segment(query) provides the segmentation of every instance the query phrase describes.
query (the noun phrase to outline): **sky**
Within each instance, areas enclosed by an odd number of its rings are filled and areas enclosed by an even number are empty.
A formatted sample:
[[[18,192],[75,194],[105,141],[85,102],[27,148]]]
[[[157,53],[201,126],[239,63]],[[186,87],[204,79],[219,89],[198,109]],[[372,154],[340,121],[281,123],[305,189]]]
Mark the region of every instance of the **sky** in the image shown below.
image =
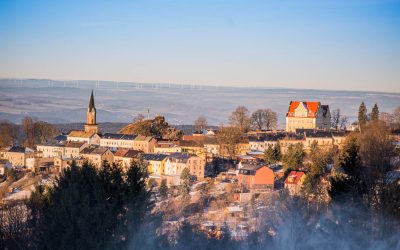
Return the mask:
[[[400,92],[400,0],[320,0],[316,1],[294,0],[259,1],[251,0],[206,0],[192,1],[188,0],[76,1],[48,1],[0,0],[0,78],[32,78],[62,80],[101,80],[155,83],[172,83],[225,86],[298,88]]]

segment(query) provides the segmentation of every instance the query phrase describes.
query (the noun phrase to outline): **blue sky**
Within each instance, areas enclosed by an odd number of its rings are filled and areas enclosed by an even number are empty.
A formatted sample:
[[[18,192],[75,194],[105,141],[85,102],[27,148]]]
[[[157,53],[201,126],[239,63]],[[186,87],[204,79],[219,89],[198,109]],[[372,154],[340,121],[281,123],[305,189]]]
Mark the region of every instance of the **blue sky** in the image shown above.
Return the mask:
[[[286,0],[267,1],[235,0],[192,1],[188,0],[106,1],[35,1],[1,0],[0,5],[0,77],[43,78],[70,80],[82,79],[145,82],[198,84],[228,86],[244,86],[362,90],[400,92],[400,1],[388,0],[322,0],[318,1]]]

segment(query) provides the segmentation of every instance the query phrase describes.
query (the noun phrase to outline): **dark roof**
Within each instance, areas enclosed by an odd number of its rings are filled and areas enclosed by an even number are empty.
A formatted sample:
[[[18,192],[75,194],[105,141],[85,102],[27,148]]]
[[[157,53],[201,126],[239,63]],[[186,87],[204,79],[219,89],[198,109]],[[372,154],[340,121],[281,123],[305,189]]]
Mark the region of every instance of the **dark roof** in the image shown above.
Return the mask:
[[[91,147],[86,147],[88,148],[84,148],[81,152],[81,154],[89,154],[95,149]]]
[[[106,133],[101,137],[104,139],[111,139],[128,140],[134,140],[137,136],[138,135],[127,134],[111,133]]]
[[[25,153],[25,147],[15,146],[14,146],[10,148],[9,151],[9,152],[24,153]]]
[[[96,111],[95,107],[94,102],[93,90],[92,89],[89,105],[89,112],[94,111],[92,110]]]
[[[124,157],[136,157],[141,153],[143,152],[136,150],[134,150],[130,149],[125,155]]]
[[[332,133],[330,131],[320,130],[303,130],[305,131],[301,131],[304,133],[305,137],[312,138],[330,138],[332,137]],[[299,132],[301,132],[300,130]],[[296,131],[297,133],[297,130]]]
[[[78,148],[82,147],[85,143],[86,142],[73,141],[69,141],[65,143],[65,147]]]
[[[54,141],[55,140],[59,142],[66,141],[67,139],[67,135],[63,134],[59,134],[61,135],[56,135],[58,136],[54,137]]]
[[[255,175],[257,170],[265,166],[266,165],[250,165],[244,164],[244,166],[240,169],[239,170],[239,174],[246,175]]]
[[[165,159],[168,155],[162,154],[143,154],[143,159],[149,161],[151,160],[156,161],[160,161]]]
[[[44,146],[59,147],[64,147],[64,143],[60,142],[49,142],[45,143],[37,146]]]
[[[168,156],[168,158],[178,160],[176,161],[183,162],[187,162],[187,160],[191,157],[193,156],[187,153],[177,152],[175,153],[173,153]]]

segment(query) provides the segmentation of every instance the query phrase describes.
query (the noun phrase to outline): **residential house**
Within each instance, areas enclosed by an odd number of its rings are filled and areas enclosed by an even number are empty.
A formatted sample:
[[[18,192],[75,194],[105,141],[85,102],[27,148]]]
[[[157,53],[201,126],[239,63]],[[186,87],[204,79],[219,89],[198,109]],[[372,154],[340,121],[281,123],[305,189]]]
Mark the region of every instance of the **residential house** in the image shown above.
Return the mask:
[[[165,164],[167,156],[168,155],[162,154],[143,154],[143,160],[147,163],[148,167],[148,171],[150,174],[159,176],[160,175],[164,175],[165,169]]]
[[[298,133],[304,133],[305,137],[305,149],[310,149],[311,145],[315,142],[319,147],[324,148],[329,148],[333,147],[334,142],[332,137],[332,133],[329,131],[314,130],[310,130],[306,129],[308,130],[299,131]]]
[[[181,174],[183,169],[187,167],[187,162],[191,155],[188,153],[173,153],[168,156],[165,163],[165,175],[178,176],[182,175]]]
[[[119,149],[134,149],[134,141],[137,136],[135,135],[129,134],[109,133],[105,133],[100,139],[100,147],[106,147],[113,151],[115,151]]]
[[[21,167],[26,166],[26,160],[29,158],[33,158],[34,156],[34,150],[31,149],[27,147],[13,146],[5,153],[5,158],[11,163],[13,167]]]
[[[285,137],[280,139],[279,141],[282,153],[286,153],[287,150],[291,145],[294,146],[299,143],[303,145],[303,148],[306,144],[306,142],[304,134],[300,134],[288,133]]]
[[[120,164],[124,171],[127,171],[129,168],[133,160],[138,158],[138,155],[142,152],[140,151],[139,151],[131,149],[120,149],[114,153],[114,163]]]
[[[179,145],[179,141],[158,141],[155,145],[154,149],[154,153],[159,154],[167,154],[179,152],[182,152],[182,148]]]
[[[64,156],[60,157],[61,156],[57,156],[55,157],[54,158],[54,166],[59,173],[61,173],[65,169],[71,167],[71,166],[74,161],[76,165],[81,167],[86,159],[82,157],[77,157],[73,158]]]
[[[206,164],[205,159],[195,155],[192,155],[188,158],[187,163],[187,167],[189,168],[190,172],[191,175],[196,177],[197,180],[201,180],[204,179],[205,173],[205,166]]]
[[[315,129],[330,130],[331,126],[331,122],[330,121],[331,117],[329,107],[328,105],[323,105],[319,102],[297,101],[291,101],[286,116],[286,131],[293,132],[297,129]]]
[[[114,159],[113,153],[107,148],[87,147],[89,148],[84,148],[80,154],[83,158],[84,158],[91,164],[97,168],[99,168],[103,166],[104,161],[106,161],[111,164],[113,163]]]
[[[58,143],[51,142],[47,143],[39,145],[36,146],[37,150],[38,151],[42,153],[42,157],[48,157],[63,156],[65,151],[64,144],[62,143]]]
[[[204,146],[204,141],[202,140],[181,140],[180,139],[179,144],[182,149],[182,153],[183,152],[196,155],[204,159],[206,158],[206,150]]]
[[[89,146],[86,142],[79,142],[71,141],[67,141],[64,145],[64,154],[63,156],[70,158],[76,158],[80,156],[80,152],[85,148]]]
[[[284,182],[284,186],[288,191],[291,196],[299,195],[306,176],[304,172],[298,171],[291,171]]]
[[[157,142],[155,138],[150,136],[146,136],[138,135],[134,140],[134,147],[133,149],[140,151],[142,151],[147,154],[148,153],[153,153],[156,142]]]
[[[249,166],[244,166],[240,169],[237,177],[240,191],[245,193],[250,192],[261,192],[271,190],[273,190],[274,186],[274,172],[268,167],[264,165],[247,165]]]
[[[92,131],[86,132],[87,131],[73,130],[68,134],[67,139],[67,141],[84,142],[85,142],[89,145],[100,145],[100,137],[96,132]]]

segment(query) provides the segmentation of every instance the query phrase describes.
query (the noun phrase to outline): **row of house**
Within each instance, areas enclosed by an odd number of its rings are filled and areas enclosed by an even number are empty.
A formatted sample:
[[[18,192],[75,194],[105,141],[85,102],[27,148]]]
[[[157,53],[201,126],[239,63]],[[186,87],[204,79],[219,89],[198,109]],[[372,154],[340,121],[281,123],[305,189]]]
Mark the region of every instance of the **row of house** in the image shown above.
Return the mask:
[[[308,150],[313,143],[315,143],[321,147],[330,148],[335,146],[340,147],[343,143],[346,137],[346,132],[335,132],[319,130],[309,129],[298,129],[294,132],[278,132],[264,135],[260,137],[254,137],[249,140],[249,147],[251,151],[260,151],[264,152],[268,147],[272,147],[279,143],[283,152],[285,152],[289,146],[299,143],[303,144],[304,149]]]

